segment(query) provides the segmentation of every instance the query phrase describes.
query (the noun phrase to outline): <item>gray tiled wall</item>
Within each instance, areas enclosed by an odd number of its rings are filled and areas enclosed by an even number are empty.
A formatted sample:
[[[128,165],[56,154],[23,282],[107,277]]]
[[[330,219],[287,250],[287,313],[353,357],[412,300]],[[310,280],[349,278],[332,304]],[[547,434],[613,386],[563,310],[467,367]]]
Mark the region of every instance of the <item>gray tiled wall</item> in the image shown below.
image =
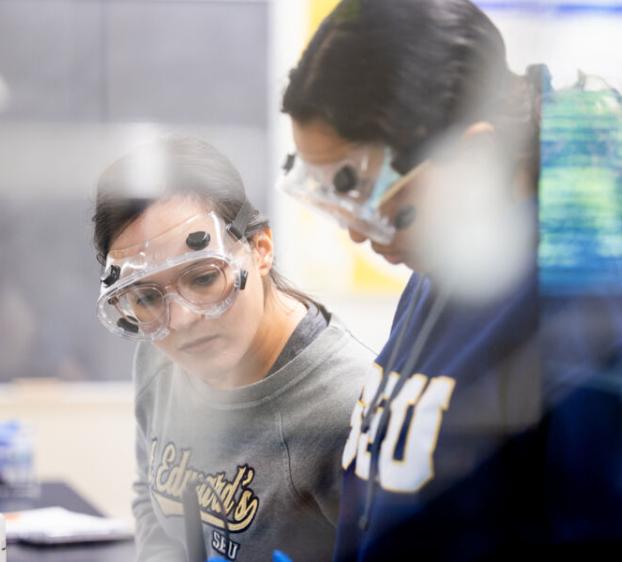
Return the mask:
[[[102,5],[95,2],[5,0],[0,2],[0,71],[11,93],[11,103],[0,116],[0,121],[70,121],[97,120],[101,118],[104,84],[101,63],[103,46],[101,40]]]
[[[267,2],[176,2],[57,0],[0,0],[0,71],[12,93],[12,102],[4,113],[0,113],[0,121],[90,121],[160,121],[176,123],[229,124],[265,128],[267,103]]]
[[[175,3],[155,4],[146,9],[144,4],[129,2],[107,5],[105,15],[107,34],[106,63],[108,116],[115,120],[139,118],[183,122],[232,123],[247,126],[266,127],[267,90],[266,85],[267,63],[265,55],[267,40],[267,17],[265,5],[254,3],[187,4],[182,11]]]

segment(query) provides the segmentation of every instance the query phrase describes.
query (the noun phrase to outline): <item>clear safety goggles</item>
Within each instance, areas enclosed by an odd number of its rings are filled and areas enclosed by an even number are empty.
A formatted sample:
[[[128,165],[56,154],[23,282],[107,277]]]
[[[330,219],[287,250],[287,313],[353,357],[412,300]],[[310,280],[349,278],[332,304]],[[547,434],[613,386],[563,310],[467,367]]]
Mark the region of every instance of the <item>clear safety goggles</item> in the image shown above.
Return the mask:
[[[284,172],[278,183],[278,187],[309,205],[337,219],[340,225],[345,228],[351,228],[382,244],[389,244],[394,237],[396,229],[389,219],[380,213],[380,207],[403,177],[391,167],[392,158],[390,150],[375,146],[357,148],[345,159],[327,164],[309,164],[295,154],[289,154],[283,167]]]
[[[101,290],[97,305],[97,315],[105,327],[114,333],[134,340],[159,340],[169,334],[170,302],[175,301],[197,314],[210,318],[217,318],[230,308],[240,290],[244,289],[250,256],[250,246],[240,234],[245,228],[232,228],[213,212],[192,216],[182,223],[143,243],[109,252],[101,282]]]

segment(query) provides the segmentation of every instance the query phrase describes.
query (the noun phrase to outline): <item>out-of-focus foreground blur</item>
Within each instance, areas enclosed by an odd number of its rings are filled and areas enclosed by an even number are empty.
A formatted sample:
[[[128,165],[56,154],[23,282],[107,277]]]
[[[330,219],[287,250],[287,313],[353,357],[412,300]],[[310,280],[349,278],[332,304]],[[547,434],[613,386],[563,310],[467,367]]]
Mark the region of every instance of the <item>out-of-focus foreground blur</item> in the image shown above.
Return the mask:
[[[396,301],[408,275],[406,268],[387,265],[366,246],[354,246],[329,220],[312,214],[273,188],[283,158],[291,144],[288,120],[279,114],[280,98],[288,75],[311,32],[336,1],[330,0],[0,0],[0,367],[0,420],[16,418],[32,427],[36,478],[59,478],[70,483],[105,512],[128,519],[133,471],[133,419],[130,374],[133,345],[107,333],[94,316],[100,270],[91,240],[94,188],[101,169],[132,147],[170,131],[201,136],[229,156],[243,176],[250,199],[271,218],[276,240],[277,264],[286,276],[327,304],[375,352],[386,338]],[[604,77],[611,85],[622,89],[622,3],[584,0],[525,4],[506,1],[478,3],[502,30],[512,70],[522,73],[530,63],[547,63],[557,88],[575,83],[578,69]]]

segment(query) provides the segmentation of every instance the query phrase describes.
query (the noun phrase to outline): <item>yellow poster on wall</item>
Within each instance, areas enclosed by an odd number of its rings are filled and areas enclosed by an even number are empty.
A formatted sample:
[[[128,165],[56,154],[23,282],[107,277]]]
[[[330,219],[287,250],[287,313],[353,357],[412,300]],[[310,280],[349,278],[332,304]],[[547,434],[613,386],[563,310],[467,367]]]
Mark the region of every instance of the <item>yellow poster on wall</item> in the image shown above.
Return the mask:
[[[327,16],[334,8],[338,4],[338,0],[309,0],[309,36],[316,30],[323,18]]]

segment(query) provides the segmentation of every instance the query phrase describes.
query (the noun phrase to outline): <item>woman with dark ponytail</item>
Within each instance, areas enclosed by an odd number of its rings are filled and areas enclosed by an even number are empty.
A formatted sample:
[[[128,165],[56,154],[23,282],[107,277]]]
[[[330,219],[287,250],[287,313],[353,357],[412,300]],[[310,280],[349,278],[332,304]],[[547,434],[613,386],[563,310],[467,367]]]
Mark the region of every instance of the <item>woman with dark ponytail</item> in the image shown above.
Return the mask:
[[[539,164],[539,95],[547,70],[535,67],[521,77],[508,70],[502,36],[486,15],[469,0],[342,0],[319,27],[292,73],[283,97],[283,111],[291,117],[296,153],[288,157],[281,185],[287,191],[336,218],[347,228],[354,243],[369,240],[373,249],[392,263],[404,263],[414,271],[399,301],[389,339],[377,359],[380,371],[366,384],[352,416],[352,429],[343,454],[344,486],[336,561],[443,560],[505,560],[544,542],[541,450],[537,430],[540,414],[540,370],[537,346],[537,188]]]
[[[284,549],[300,561],[328,560],[334,544],[340,482],[339,459],[348,428],[349,415],[366,372],[371,371],[371,356],[323,306],[287,284],[275,269],[272,236],[268,221],[247,200],[242,180],[231,163],[208,143],[190,138],[170,136],[139,148],[112,164],[100,178],[95,214],[95,242],[103,268],[97,312],[104,326],[117,335],[138,341],[133,369],[136,408],[138,473],[134,505],[138,558],[142,562],[206,559],[207,553],[238,561],[270,560],[274,549]]]

